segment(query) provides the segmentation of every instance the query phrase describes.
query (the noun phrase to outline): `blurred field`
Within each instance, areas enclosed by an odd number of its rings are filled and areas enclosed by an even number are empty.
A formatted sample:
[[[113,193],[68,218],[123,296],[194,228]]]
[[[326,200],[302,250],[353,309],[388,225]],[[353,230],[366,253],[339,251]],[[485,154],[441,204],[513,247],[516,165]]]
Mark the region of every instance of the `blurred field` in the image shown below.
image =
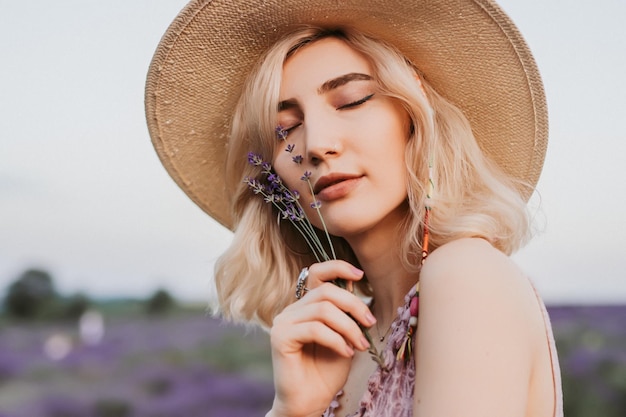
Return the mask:
[[[626,305],[614,306],[554,307],[549,309],[560,357],[563,379],[565,417],[626,417]]]
[[[209,317],[201,310],[177,310],[164,315],[148,316],[141,312],[111,313],[104,315],[104,331],[100,341],[82,337],[76,323],[39,323],[35,324],[5,323],[0,327],[0,416],[7,417],[231,417],[264,415],[271,405],[273,392],[267,335],[260,332],[245,332],[243,328],[228,327]]]
[[[91,329],[83,323],[82,332],[75,320],[22,322],[3,319],[0,323],[0,417],[219,417],[262,416],[271,404],[273,393],[268,339],[266,334],[224,325],[198,309],[175,308],[167,313],[149,315],[137,308],[101,308],[102,326],[99,333],[97,314]],[[626,306],[549,307],[560,352],[565,391],[566,417],[626,417]]]

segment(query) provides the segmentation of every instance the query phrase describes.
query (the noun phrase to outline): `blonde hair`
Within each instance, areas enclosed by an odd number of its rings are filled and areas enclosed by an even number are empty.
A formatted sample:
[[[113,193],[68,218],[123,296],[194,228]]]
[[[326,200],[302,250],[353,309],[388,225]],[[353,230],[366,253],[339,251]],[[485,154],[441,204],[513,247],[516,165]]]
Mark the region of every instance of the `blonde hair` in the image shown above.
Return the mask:
[[[233,118],[227,160],[227,187],[232,203],[235,222],[233,242],[216,264],[215,273],[219,311],[225,317],[236,321],[253,322],[269,327],[277,314],[294,301],[295,280],[301,268],[315,262],[314,256],[308,251],[299,233],[287,223],[278,221],[274,208],[249,190],[243,179],[257,177],[260,171],[247,163],[247,153],[251,151],[270,159],[277,144],[275,130],[279,92],[284,61],[297,49],[317,40],[331,36],[341,39],[369,60],[382,93],[400,102],[411,119],[412,128],[405,152],[407,176],[408,212],[399,230],[405,235],[400,250],[401,259],[408,270],[419,272],[429,163],[433,164],[432,173],[436,188],[429,228],[431,250],[453,240],[464,237],[481,237],[506,254],[511,254],[525,243],[529,236],[529,219],[521,192],[525,186],[510,179],[483,154],[474,137],[469,123],[461,111],[432,89],[410,62],[392,46],[348,28],[330,30],[321,28],[307,27],[286,36],[271,48],[251,73],[242,93]],[[340,257],[358,266],[358,262],[345,240],[333,236],[333,244]],[[369,290],[365,283],[360,289],[367,295]]]

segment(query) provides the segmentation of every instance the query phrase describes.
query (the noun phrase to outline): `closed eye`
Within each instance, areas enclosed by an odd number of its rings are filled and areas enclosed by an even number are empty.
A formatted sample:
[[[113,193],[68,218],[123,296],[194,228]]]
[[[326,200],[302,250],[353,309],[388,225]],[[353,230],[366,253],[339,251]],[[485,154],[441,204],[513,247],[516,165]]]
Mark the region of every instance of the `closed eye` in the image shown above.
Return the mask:
[[[343,105],[338,107],[337,110],[341,110],[348,109],[359,106],[359,105],[363,104],[369,100],[375,95],[373,93],[366,96],[359,100]]]
[[[284,129],[283,130],[288,133],[289,133],[293,130],[300,126],[301,126],[302,123],[298,123],[288,128]]]

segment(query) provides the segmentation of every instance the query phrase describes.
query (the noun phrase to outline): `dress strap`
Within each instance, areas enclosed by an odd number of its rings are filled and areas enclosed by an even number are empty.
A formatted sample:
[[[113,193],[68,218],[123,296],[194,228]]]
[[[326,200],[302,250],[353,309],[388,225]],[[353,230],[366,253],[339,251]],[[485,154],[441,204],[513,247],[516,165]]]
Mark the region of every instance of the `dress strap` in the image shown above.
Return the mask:
[[[554,399],[553,417],[563,417],[563,408],[562,387],[561,374],[557,351],[549,315],[546,307],[536,288],[530,279],[529,280],[534,292],[542,312],[546,337],[549,347],[550,361],[552,369],[552,376]]]

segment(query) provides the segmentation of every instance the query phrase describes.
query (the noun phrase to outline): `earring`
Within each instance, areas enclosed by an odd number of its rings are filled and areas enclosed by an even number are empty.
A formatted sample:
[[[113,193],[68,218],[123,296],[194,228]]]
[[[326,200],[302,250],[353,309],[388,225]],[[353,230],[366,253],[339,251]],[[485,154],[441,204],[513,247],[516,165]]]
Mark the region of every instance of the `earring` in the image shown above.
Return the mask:
[[[410,316],[406,333],[402,342],[396,354],[396,360],[409,361],[413,354],[412,350],[413,346],[413,335],[415,334],[418,322],[419,306],[419,280],[411,291],[413,292],[409,304],[409,312]],[[425,205],[425,215],[423,225],[422,254],[421,264],[423,264],[429,253],[429,230],[430,216],[432,208],[432,197],[434,192],[433,169],[432,158],[429,163],[427,191]]]

